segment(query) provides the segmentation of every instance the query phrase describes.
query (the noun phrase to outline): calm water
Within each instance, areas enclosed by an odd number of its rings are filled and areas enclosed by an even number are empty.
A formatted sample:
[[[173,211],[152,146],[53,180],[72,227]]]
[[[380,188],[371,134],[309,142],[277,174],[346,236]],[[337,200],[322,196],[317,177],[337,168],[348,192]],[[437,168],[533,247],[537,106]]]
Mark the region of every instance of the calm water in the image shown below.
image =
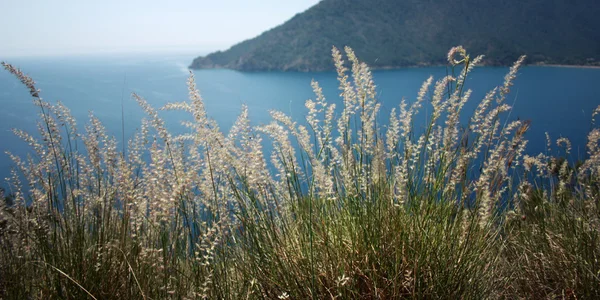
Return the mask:
[[[118,57],[100,57],[13,59],[9,61],[34,78],[42,92],[42,98],[52,102],[59,100],[66,104],[81,125],[87,122],[89,111],[93,112],[117,138],[121,141],[121,101],[125,108],[125,136],[130,136],[139,126],[143,114],[130,95],[133,91],[144,97],[157,108],[168,102],[187,100],[186,80],[189,73],[186,67],[193,57],[187,56],[154,57],[150,56],[122,56]],[[528,152],[537,154],[545,149],[545,131],[554,139],[564,135],[572,140],[576,157],[584,157],[586,136],[589,131],[592,111],[600,102],[600,69],[537,67],[526,67],[521,70],[507,102],[515,105],[510,117],[532,120],[532,126],[527,136],[530,141]],[[219,123],[222,129],[228,130],[236,118],[242,104],[247,104],[254,124],[269,123],[268,109],[276,109],[292,115],[298,121],[305,115],[304,101],[314,97],[310,85],[312,78],[319,81],[328,100],[340,104],[335,73],[243,73],[226,70],[195,70],[197,84],[205,101],[208,114]],[[12,163],[3,152],[23,153],[27,147],[15,137],[9,129],[16,128],[34,131],[37,111],[24,87],[6,71],[0,70],[0,178],[7,177]],[[415,98],[422,82],[432,74],[437,80],[446,74],[446,68],[413,68],[393,71],[379,71],[374,73],[384,120],[404,96],[411,103]],[[466,112],[470,113],[488,91],[501,83],[508,68],[477,68],[469,78],[468,85],[474,91]],[[178,121],[184,117],[178,113],[164,113],[164,118],[172,129],[179,130]]]

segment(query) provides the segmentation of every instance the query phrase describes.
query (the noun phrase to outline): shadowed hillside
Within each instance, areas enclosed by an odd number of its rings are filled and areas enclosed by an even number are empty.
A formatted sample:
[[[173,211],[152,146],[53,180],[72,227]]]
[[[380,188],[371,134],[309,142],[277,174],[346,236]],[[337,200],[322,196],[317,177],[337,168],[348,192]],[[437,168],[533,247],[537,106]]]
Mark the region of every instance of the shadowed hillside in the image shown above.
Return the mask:
[[[457,44],[462,44],[473,52],[485,54],[487,58],[483,63],[493,65],[509,65],[522,54],[527,54],[529,63],[600,65],[600,6],[596,0],[526,0],[522,1],[492,0],[324,0],[308,10],[295,16],[285,23],[266,32],[255,38],[241,42],[226,51],[220,51],[195,59],[191,65],[191,69],[224,68],[246,71],[282,70],[287,71],[315,71],[332,70],[330,49],[334,45],[338,47],[349,46],[373,68],[389,68],[413,66],[442,65],[447,49]]]

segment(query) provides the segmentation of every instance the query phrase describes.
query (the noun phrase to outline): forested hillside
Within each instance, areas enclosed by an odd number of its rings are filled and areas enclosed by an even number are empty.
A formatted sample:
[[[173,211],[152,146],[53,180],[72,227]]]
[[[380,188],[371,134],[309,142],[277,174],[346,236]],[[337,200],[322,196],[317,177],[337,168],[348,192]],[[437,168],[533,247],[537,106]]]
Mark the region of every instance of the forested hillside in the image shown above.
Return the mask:
[[[255,38],[241,42],[227,50],[196,58],[190,67],[194,69],[211,68],[225,68],[248,71],[282,70],[287,71],[319,71],[331,69],[331,48],[349,46],[368,64],[374,68],[389,68],[413,66],[440,65],[445,63],[445,55],[448,49],[458,44],[465,46],[471,53],[481,53],[487,56],[486,65],[509,65],[524,53],[528,56],[528,63],[595,65],[600,63],[600,9],[597,0],[526,0],[520,1],[496,0],[324,0],[302,13],[298,14],[284,24],[267,31]]]

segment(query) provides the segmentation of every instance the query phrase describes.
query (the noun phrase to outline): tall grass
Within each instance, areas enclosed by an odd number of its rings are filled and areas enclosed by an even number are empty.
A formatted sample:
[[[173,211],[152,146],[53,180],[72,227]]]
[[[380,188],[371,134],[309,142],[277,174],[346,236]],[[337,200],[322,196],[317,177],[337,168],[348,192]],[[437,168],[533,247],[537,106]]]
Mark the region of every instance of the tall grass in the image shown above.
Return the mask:
[[[381,125],[375,85],[368,67],[347,47],[344,54],[333,48],[343,108],[327,102],[317,81],[312,83],[316,100],[307,100],[306,122],[297,122],[281,112],[271,111],[272,123],[251,127],[246,106],[229,132],[225,134],[207,114],[191,73],[188,102],[167,104],[161,110],[184,110],[192,115],[189,134],[172,135],[157,112],[140,95],[132,95],[147,114],[134,138],[128,141],[127,151],[119,152],[117,143],[93,114],[82,133],[66,107],[43,100],[33,80],[12,65],[1,64],[28,88],[39,113],[37,136],[14,130],[33,150],[27,157],[11,154],[15,167],[10,183],[15,204],[3,204],[0,210],[0,297],[9,299],[46,298],[79,299],[262,299],[525,298],[594,298],[600,296],[599,184],[600,160],[600,128],[590,131],[587,158],[578,164],[570,164],[570,142],[563,138],[557,141],[560,151],[532,157],[524,155],[528,122],[508,119],[506,99],[524,57],[517,61],[500,85],[482,99],[466,125],[460,123],[463,107],[472,94],[465,86],[469,73],[483,57],[470,57],[462,47],[455,47],[448,52],[449,76],[425,81],[414,101],[403,101],[391,111],[389,125]],[[429,111],[426,126],[415,125],[415,116],[424,110]]]

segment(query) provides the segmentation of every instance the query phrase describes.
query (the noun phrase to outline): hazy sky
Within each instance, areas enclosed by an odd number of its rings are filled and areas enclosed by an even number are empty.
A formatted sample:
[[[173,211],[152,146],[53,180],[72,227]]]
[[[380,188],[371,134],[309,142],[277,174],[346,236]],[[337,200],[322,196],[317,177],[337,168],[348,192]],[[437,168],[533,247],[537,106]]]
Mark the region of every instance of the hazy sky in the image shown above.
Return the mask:
[[[167,51],[204,53],[220,49],[225,49],[238,42],[255,36],[266,30],[281,24],[296,14],[319,2],[318,0],[118,0],[0,0],[0,56],[60,55],[115,52],[142,52]]]

